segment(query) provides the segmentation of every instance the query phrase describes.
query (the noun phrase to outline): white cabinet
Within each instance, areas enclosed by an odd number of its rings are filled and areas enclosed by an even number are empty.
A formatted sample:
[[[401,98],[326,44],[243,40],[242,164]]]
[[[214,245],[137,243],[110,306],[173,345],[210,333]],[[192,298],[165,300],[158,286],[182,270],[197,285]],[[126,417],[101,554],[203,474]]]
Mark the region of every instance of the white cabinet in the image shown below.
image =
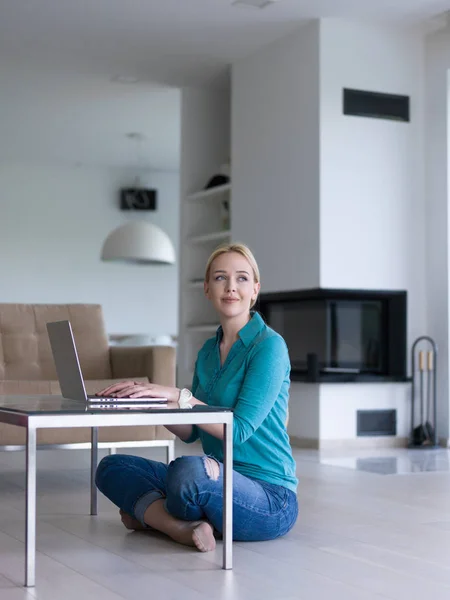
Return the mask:
[[[177,357],[177,386],[182,387],[191,387],[197,353],[207,339],[213,336],[219,324],[216,313],[205,296],[203,283],[207,260],[216,247],[231,240],[231,183],[202,190],[214,175],[218,174],[221,165],[229,161],[230,152],[229,91],[187,90],[182,97],[183,126],[182,133],[181,176],[180,289],[179,335]]]

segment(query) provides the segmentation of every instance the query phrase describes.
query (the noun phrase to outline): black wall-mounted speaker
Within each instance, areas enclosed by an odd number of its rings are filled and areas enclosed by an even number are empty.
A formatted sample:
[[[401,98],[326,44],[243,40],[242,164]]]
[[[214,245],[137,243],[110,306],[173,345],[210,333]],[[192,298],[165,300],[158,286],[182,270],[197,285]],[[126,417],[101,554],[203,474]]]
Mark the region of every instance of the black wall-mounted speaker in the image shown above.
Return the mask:
[[[134,188],[128,188],[120,190],[120,206],[121,210],[149,210],[154,211],[157,207],[157,190],[152,189]]]
[[[343,88],[343,113],[346,115],[385,119],[406,122],[410,122],[410,100],[409,96],[398,95],[358,90]]]

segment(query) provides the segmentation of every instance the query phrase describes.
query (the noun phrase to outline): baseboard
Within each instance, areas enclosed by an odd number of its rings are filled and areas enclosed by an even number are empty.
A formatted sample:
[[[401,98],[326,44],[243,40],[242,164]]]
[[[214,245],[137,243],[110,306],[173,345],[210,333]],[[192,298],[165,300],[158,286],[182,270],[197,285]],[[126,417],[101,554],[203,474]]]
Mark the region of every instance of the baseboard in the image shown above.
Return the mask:
[[[362,437],[350,439],[341,439],[321,440],[309,438],[304,438],[295,436],[291,436],[291,445],[297,448],[323,450],[327,451],[332,450],[344,451],[351,450],[402,448],[406,448],[408,444],[408,437],[393,436],[379,437],[381,436],[367,437]]]
[[[319,440],[312,438],[306,438],[290,435],[290,441],[292,446],[298,448],[319,450]]]
[[[402,448],[406,448],[408,444],[408,437],[392,436],[366,436],[353,439],[333,440],[320,440],[320,450],[353,450]]]
[[[444,448],[450,448],[450,438],[444,437],[440,437],[439,440],[439,444]]]

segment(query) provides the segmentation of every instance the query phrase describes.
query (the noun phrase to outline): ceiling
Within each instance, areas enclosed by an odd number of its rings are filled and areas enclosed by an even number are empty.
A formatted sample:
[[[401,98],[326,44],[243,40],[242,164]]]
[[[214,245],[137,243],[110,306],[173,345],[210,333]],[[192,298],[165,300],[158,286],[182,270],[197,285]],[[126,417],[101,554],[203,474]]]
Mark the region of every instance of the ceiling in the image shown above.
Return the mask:
[[[179,159],[179,86],[202,85],[219,80],[230,63],[300,26],[306,20],[321,17],[340,17],[374,19],[407,25],[417,23],[450,9],[450,0],[282,0],[264,10],[231,6],[229,0],[0,0],[0,141],[0,161],[45,161],[108,166],[133,166],[142,164],[143,155],[148,168],[177,170]],[[125,135],[137,131],[145,136],[139,150]]]

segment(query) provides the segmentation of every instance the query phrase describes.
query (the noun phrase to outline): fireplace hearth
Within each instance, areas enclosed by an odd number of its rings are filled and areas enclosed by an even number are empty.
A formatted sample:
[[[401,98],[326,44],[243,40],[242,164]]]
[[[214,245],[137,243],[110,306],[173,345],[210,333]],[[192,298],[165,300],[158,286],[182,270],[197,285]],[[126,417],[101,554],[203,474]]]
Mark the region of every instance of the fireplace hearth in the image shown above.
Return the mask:
[[[328,382],[407,381],[406,361],[407,343],[407,291],[351,290],[317,288],[313,289],[260,294],[257,309],[269,325],[283,336],[288,346],[291,362],[291,377],[293,381]]]

